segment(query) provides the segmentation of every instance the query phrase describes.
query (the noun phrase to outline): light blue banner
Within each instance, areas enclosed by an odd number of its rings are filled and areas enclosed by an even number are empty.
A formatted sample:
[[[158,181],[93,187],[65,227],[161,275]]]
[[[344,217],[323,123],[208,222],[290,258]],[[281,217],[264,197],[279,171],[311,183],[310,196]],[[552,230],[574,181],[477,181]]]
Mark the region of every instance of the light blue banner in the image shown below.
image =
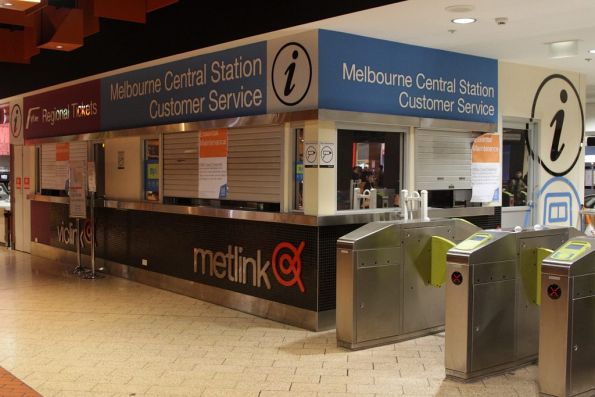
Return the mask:
[[[410,45],[336,32],[321,30],[319,34],[319,108],[468,121],[497,123],[498,81],[498,65],[496,60]]]
[[[266,88],[267,74],[266,41],[218,52],[198,56],[101,79],[101,130],[133,128],[142,126],[262,114],[266,113]]]

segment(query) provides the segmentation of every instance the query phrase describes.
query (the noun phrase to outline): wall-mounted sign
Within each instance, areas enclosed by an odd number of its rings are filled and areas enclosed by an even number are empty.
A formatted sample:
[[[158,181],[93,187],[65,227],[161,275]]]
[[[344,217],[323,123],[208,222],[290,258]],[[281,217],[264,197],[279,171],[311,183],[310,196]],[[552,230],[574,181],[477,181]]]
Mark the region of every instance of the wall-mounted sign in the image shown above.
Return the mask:
[[[24,190],[30,190],[30,177],[24,177],[23,180]]]
[[[336,152],[335,143],[319,143],[319,151],[318,149],[319,157],[319,168],[334,168],[336,164]]]
[[[23,114],[23,102],[22,98],[18,98],[18,99],[10,103],[9,110],[9,117],[10,143],[14,145],[21,145],[24,143],[23,134],[24,119]]]
[[[31,96],[25,97],[23,101],[24,135],[26,139],[50,137],[100,130],[100,80],[95,80],[79,84]]]
[[[227,196],[227,165],[228,143],[228,129],[219,129],[215,130],[199,131],[199,198],[225,199]]]
[[[125,128],[159,124],[260,114],[266,113],[266,41],[202,55],[105,78],[101,82],[101,93],[102,107],[101,124],[103,129]]]
[[[318,142],[304,142],[304,161],[303,163],[305,168],[318,168]]]
[[[496,201],[500,201],[501,172],[500,159],[500,136],[497,134],[482,134],[474,140],[472,147],[471,182],[472,186],[472,193],[471,202],[478,202],[487,203]]]
[[[498,79],[498,64],[496,60],[410,45],[336,32],[319,30],[319,108],[457,120],[497,123]]]

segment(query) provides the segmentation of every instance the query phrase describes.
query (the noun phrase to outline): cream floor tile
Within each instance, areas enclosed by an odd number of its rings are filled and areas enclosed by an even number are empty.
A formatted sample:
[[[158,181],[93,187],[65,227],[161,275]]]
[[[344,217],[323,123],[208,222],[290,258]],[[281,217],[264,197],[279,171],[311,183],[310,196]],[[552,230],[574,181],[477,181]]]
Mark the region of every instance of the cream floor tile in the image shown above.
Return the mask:
[[[315,333],[288,326],[125,280],[111,277],[91,282],[66,275],[53,275],[31,269],[46,266],[60,267],[47,260],[0,249],[0,364],[28,383],[46,397],[61,396],[160,396],[324,397],[383,396],[537,396],[537,367],[533,365],[472,384],[461,384],[444,380],[444,333],[354,352],[337,346],[334,330]]]

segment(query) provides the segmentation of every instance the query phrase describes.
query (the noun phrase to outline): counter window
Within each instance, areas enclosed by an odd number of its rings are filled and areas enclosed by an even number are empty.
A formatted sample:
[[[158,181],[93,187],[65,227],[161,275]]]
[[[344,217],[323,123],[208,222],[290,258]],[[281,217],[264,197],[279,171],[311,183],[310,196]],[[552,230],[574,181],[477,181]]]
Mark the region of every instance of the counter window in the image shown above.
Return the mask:
[[[294,210],[303,210],[303,189],[304,167],[303,161],[304,139],[304,132],[302,128],[300,128],[295,130],[295,147],[294,186]]]
[[[159,139],[148,139],[144,141],[144,196],[145,200],[154,201],[159,201],[159,188],[160,150]]]
[[[503,133],[502,172],[502,193],[503,191],[502,203],[503,207],[522,206],[527,205],[528,166],[528,154],[526,142],[527,130],[511,129],[504,128]]]
[[[82,161],[86,163],[88,160],[88,155],[87,142],[76,142],[62,142],[45,144],[41,145],[40,174],[41,193],[48,195],[66,195],[69,172],[69,165],[71,161]]]
[[[401,175],[402,163],[401,146],[402,134],[393,132],[338,130],[337,183],[337,210],[344,210],[357,208],[392,207],[398,200],[397,195],[401,185]],[[356,187],[365,198],[359,198],[354,195]],[[375,200],[370,198],[369,194],[375,194]]]

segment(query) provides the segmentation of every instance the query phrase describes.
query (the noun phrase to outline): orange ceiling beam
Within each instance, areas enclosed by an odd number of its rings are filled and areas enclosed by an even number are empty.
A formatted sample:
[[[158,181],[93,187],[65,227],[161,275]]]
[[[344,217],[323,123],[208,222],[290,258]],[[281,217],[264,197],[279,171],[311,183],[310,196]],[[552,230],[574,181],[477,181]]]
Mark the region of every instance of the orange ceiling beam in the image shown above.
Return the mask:
[[[179,0],[128,0],[124,1],[118,0],[94,0],[94,16],[140,23],[146,23],[146,14],[157,9],[176,3]]]

